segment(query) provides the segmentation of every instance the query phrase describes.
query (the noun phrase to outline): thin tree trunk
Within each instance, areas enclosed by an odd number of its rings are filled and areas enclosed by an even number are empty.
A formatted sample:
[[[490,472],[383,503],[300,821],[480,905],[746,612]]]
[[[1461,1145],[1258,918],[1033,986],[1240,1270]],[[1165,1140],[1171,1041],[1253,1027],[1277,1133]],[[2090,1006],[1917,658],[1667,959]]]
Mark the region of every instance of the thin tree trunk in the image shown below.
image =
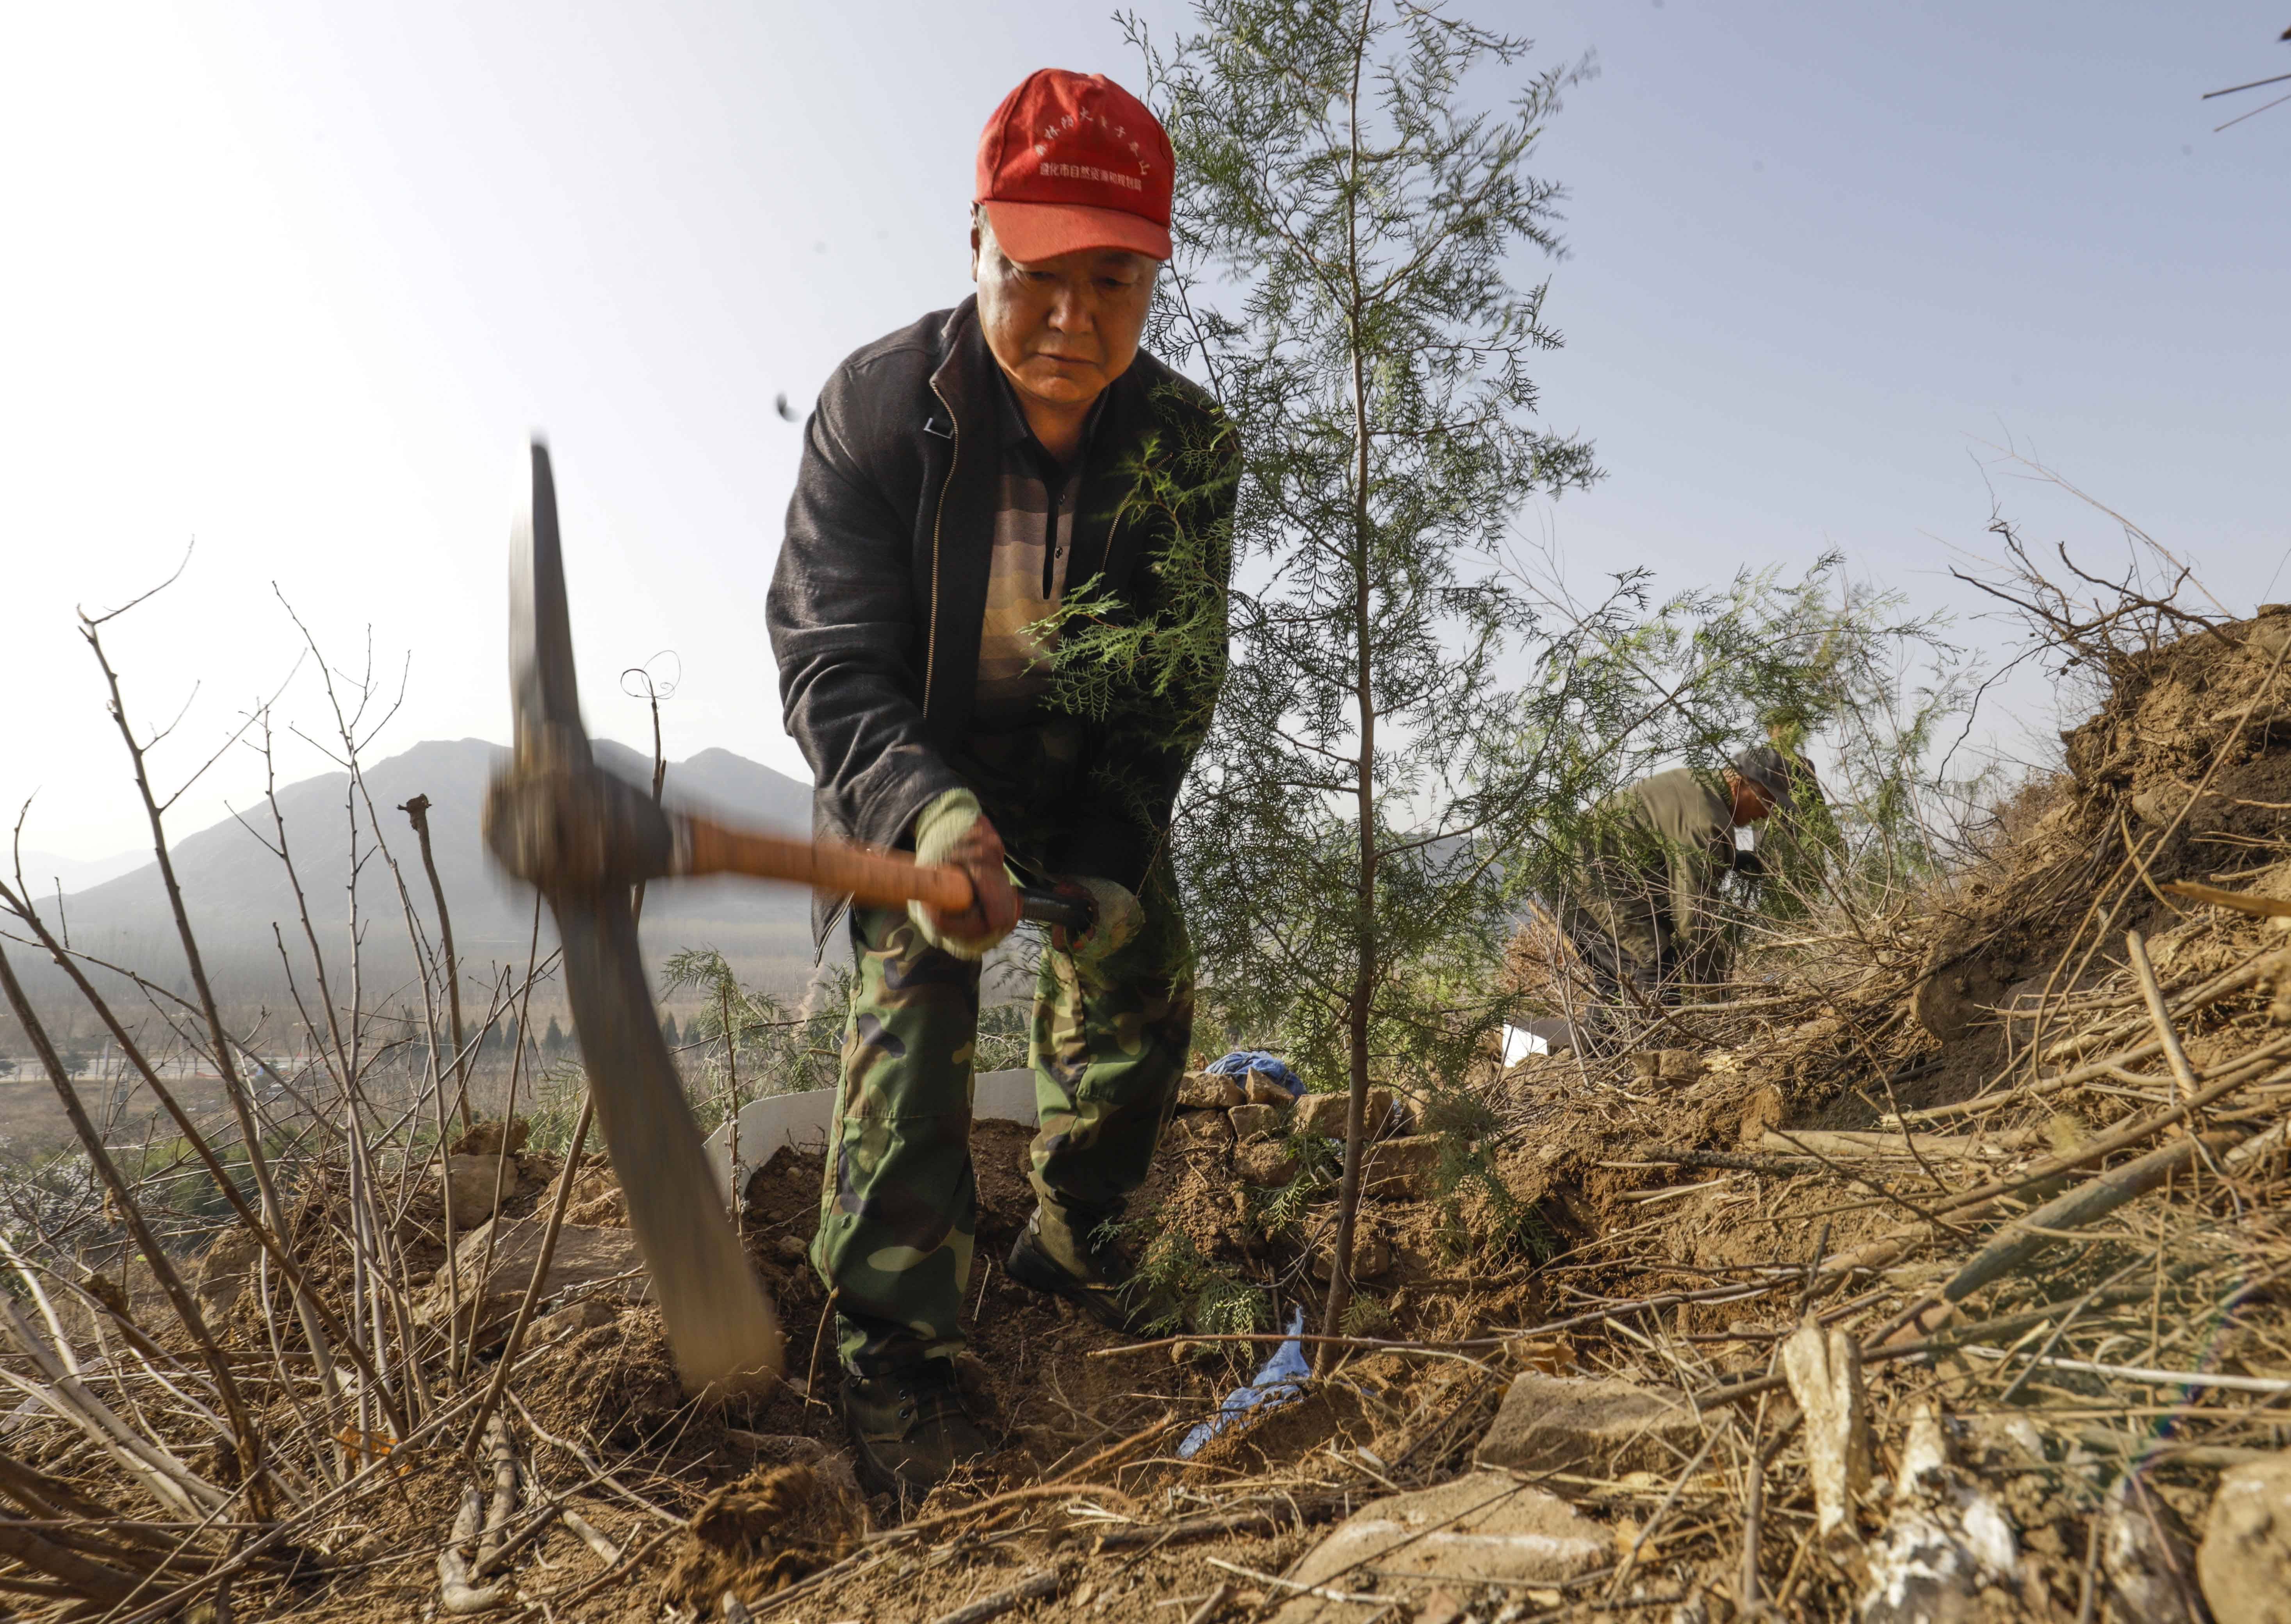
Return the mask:
[[[446,896],[434,861],[426,813],[431,804],[425,794],[418,794],[397,808],[406,813],[415,832],[424,869],[431,889],[438,919],[454,1058],[454,1068],[462,1129],[466,1132],[472,1125],[467,1089],[463,1019],[459,993],[457,961]]]
[[[739,1102],[736,1070],[736,1039],[730,1016],[730,997],[734,986],[727,966],[724,979],[719,984],[719,1017],[727,1047],[727,1186],[733,1187],[732,1213],[736,1232],[744,1235],[744,1203],[737,1188]]]
[[[650,709],[654,744],[654,759],[651,787],[653,799],[656,806],[662,802],[667,765],[664,755],[659,711],[660,695],[647,675],[646,680]],[[640,880],[632,889],[631,911],[633,918],[640,922],[647,887]]]
[[[1345,1157],[1322,1336],[1338,1339],[1354,1291],[1350,1268],[1366,1150],[1371,1014],[1378,970],[1378,946],[1375,910],[1378,854],[1374,795],[1376,754],[1372,582],[1369,494],[1370,443],[1365,366],[1362,348],[1357,227],[1357,191],[1347,200],[1347,255],[1352,293],[1349,323],[1355,431],[1353,499],[1355,689],[1360,725],[1355,789],[1359,845],[1355,945],[1355,974],[1348,1002],[1349,1080]],[[1358,122],[1359,78],[1374,0],[1364,0],[1355,46],[1351,106],[1352,176],[1356,182],[1360,153]],[[1323,1340],[1316,1350],[1315,1369],[1324,1375],[1339,1355],[1338,1342]]]
[[[464,1439],[464,1453],[473,1453],[506,1387],[551,1263],[593,1116],[593,1094],[584,1089],[583,1104],[562,1163],[532,1273],[474,1419]],[[478,1300],[482,1303],[485,1288],[482,1274],[476,1288]],[[455,1266],[450,1257],[446,1266],[450,1272]]]
[[[233,1057],[233,1047],[189,922],[164,827],[164,813],[152,788],[142,745],[136,740],[125,713],[117,675],[102,647],[98,622],[84,620],[82,630],[106,679],[110,702],[109,712],[131,758],[134,778],[152,834],[155,855],[193,986],[208,1031],[214,1064],[243,1139],[264,1224],[291,1245],[291,1233],[280,1204],[249,1091]],[[337,1389],[330,1347],[314,1311],[309,1290],[297,1287],[293,1293],[297,1314],[329,1402]]]

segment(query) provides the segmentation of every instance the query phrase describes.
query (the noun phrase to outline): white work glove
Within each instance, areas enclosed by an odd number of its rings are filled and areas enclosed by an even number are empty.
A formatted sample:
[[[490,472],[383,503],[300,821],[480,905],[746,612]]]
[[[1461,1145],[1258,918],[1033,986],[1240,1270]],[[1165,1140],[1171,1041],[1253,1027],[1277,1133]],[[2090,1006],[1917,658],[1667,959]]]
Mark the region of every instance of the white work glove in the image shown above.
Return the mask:
[[[961,913],[944,914],[919,902],[909,903],[910,916],[925,942],[962,960],[977,961],[1009,935],[1017,920],[1018,900],[1006,871],[1003,844],[972,791],[960,788],[944,792],[917,815],[914,826],[917,863],[958,867],[970,877],[975,893],[971,907]]]

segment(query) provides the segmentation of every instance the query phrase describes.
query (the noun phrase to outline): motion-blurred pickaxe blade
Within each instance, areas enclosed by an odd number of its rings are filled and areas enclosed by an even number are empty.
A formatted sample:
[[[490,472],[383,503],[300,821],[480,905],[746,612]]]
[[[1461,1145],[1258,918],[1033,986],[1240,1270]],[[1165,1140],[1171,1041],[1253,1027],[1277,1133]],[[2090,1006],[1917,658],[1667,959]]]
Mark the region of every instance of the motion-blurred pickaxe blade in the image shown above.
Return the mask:
[[[682,1377],[690,1391],[728,1391],[776,1376],[782,1367],[782,1338],[776,1314],[716,1196],[702,1140],[658,1025],[626,887],[543,887],[559,930],[567,993],[596,1113]],[[551,462],[544,444],[532,444],[530,502],[517,527],[512,545],[510,637],[514,726],[513,781],[533,776],[586,776],[594,769],[579,710]]]
[[[513,529],[510,583],[510,646],[515,765],[518,772],[584,769],[592,760],[580,712],[560,546],[551,464],[546,445],[537,438],[530,445],[530,494]]]

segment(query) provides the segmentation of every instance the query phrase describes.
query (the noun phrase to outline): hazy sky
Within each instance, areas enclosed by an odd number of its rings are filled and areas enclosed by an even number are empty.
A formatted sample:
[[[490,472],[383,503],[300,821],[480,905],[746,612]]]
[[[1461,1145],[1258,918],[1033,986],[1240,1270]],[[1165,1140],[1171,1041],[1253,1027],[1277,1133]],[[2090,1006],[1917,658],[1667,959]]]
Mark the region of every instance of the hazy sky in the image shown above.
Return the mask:
[[[300,608],[338,664],[412,663],[404,710],[381,744],[507,732],[502,570],[520,439],[542,426],[557,450],[575,621],[591,730],[643,743],[642,708],[619,693],[620,669],[673,648],[684,681],[666,716],[672,756],[719,744],[795,773],[760,616],[800,432],[773,411],[783,390],[800,411],[841,355],[967,290],[964,221],[977,127],[1011,83],[1046,63],[1139,78],[1116,28],[1090,5],[693,3],[601,5],[253,4],[17,6],[0,72],[0,595],[12,665],[0,701],[0,802],[38,790],[27,843],[86,858],[137,845],[143,831],[71,609],[120,602],[198,550],[181,583],[113,629],[113,652],[146,725],[191,705],[159,767],[180,776],[286,671],[297,640],[270,583]],[[1549,310],[1571,346],[1544,368],[1547,419],[1595,438],[1608,480],[1523,520],[1581,574],[1644,561],[1675,586],[1842,547],[1864,575],[1968,607],[1944,574],[1951,545],[1979,546],[1992,499],[1981,443],[2012,438],[2189,555],[2239,608],[2266,595],[2287,551],[2291,107],[2214,135],[2212,126],[2271,92],[2203,104],[2200,92],[2291,68],[2281,4],[1511,4],[1467,8],[1538,37],[1553,60],[1596,49],[1601,70],[1553,125],[1539,166],[1573,192]],[[2008,478],[1998,489],[2036,537],[2112,546],[2109,524]],[[228,759],[181,805],[183,832],[260,791],[260,764]],[[308,728],[326,717],[307,672],[285,707]],[[324,766],[294,745],[283,776]]]

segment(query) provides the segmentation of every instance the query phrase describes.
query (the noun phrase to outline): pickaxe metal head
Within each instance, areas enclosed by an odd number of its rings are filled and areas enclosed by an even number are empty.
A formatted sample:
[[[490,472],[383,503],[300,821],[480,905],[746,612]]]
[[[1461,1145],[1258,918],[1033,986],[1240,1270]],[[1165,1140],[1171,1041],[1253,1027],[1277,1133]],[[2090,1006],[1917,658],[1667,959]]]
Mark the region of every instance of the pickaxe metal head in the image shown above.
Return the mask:
[[[595,1109],[680,1372],[688,1389],[725,1391],[765,1381],[782,1370],[782,1338],[774,1310],[714,1195],[699,1132],[659,1027],[626,884],[616,880],[614,854],[634,850],[641,866],[652,824],[599,780],[579,710],[551,459],[538,439],[531,446],[531,497],[512,539],[510,639],[514,730],[512,765],[489,800],[488,838],[519,821],[498,817],[495,807],[521,807],[539,844],[595,851],[585,871],[574,850],[540,850],[511,868],[540,881],[559,925],[566,991]],[[615,809],[637,832],[631,848],[593,815]]]

